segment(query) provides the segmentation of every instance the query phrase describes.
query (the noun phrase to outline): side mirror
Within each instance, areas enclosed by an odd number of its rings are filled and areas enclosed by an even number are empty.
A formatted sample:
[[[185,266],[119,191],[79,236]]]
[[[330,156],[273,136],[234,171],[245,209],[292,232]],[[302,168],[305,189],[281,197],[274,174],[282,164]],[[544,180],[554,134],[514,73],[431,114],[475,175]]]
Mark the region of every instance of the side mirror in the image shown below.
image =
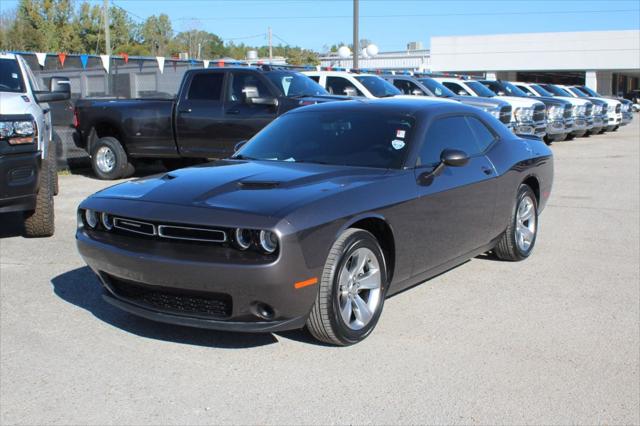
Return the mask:
[[[504,91],[500,90],[497,93],[498,96],[504,96],[507,94]]]
[[[249,140],[242,140],[238,142],[234,145],[234,153],[240,150],[248,141]]]
[[[70,97],[71,92],[70,83],[69,79],[65,77],[52,77],[50,81],[50,91],[38,91],[34,92],[34,97],[38,103],[44,103],[68,100]]]
[[[279,104],[278,99],[274,97],[247,97],[246,100],[247,104],[254,105],[265,105],[277,107]]]
[[[442,151],[440,158],[442,164],[453,167],[460,167],[465,165],[468,163],[469,159],[468,155],[464,151],[452,149],[446,149]]]
[[[423,96],[425,95],[422,90],[416,89],[412,91],[412,95],[417,96]]]
[[[464,90],[459,90],[457,93],[458,95],[463,96],[468,96],[469,94]]]
[[[357,96],[357,91],[354,87],[348,86],[343,90],[346,97],[347,96],[353,97]]]

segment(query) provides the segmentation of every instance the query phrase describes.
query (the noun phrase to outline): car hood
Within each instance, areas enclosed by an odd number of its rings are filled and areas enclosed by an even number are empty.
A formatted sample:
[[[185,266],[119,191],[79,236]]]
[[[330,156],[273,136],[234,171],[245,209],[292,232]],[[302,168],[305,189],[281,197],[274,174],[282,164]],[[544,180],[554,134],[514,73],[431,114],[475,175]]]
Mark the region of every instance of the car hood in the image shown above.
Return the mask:
[[[498,98],[505,101],[509,102],[514,108],[517,107],[533,107],[537,104],[541,104],[544,106],[542,102],[532,99],[522,97],[504,96],[499,96]]]
[[[568,97],[562,96],[554,96],[554,98],[565,100],[569,102],[574,106],[579,106],[586,105],[591,102],[587,99],[583,98]]]
[[[505,101],[494,98],[485,98],[466,96],[454,96],[456,97],[446,98],[458,101],[465,104],[474,106],[482,108],[485,107],[491,108],[494,107],[500,107],[509,105],[509,103]]]
[[[286,162],[262,161],[221,160],[203,165],[178,170],[116,185],[96,193],[94,197],[120,199],[198,207],[206,207],[269,216],[280,216],[298,206],[373,182],[384,177],[388,170],[383,169],[363,168]]]
[[[4,92],[0,92],[0,97],[2,101],[0,104],[0,114],[5,115],[18,115],[29,114],[31,111],[31,104],[26,94],[20,93]]]

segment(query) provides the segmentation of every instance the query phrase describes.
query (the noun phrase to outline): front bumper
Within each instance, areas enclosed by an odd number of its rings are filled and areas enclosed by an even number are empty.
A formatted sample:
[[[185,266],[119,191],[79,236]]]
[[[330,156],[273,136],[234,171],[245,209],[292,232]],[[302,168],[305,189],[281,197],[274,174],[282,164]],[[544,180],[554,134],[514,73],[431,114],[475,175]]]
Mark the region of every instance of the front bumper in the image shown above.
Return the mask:
[[[568,133],[566,120],[558,119],[560,120],[548,120],[547,124],[546,131],[547,136],[563,135]],[[572,121],[571,123],[569,127],[572,127]]]
[[[86,230],[81,227],[76,232],[77,247],[84,260],[100,279],[105,290],[104,299],[111,304],[133,314],[160,322],[219,330],[253,332],[269,332],[302,328],[316,297],[318,284],[295,289],[294,283],[312,278],[320,279],[321,268],[308,268],[294,236],[283,237],[280,254],[269,262],[241,262],[237,256],[230,261],[224,255],[224,250],[236,250],[228,247],[207,248],[180,241],[152,241],[143,238]],[[223,306],[217,311],[200,308],[211,303]],[[268,307],[269,316],[259,315],[264,306]]]
[[[573,128],[571,132],[572,135],[577,136],[581,136],[585,134],[589,129],[589,125],[587,117],[582,115],[580,116],[574,116],[574,123]]]
[[[0,213],[20,211],[27,211],[35,209],[36,199],[41,163],[41,151],[21,152],[17,149],[14,149],[15,153],[0,154]]]

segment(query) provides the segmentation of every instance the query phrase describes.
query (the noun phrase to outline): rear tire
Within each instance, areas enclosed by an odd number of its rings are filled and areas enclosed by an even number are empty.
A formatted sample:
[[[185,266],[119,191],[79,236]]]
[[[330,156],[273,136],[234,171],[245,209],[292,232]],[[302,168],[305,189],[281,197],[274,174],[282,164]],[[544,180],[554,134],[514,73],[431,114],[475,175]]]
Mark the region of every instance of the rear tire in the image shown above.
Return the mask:
[[[38,192],[36,196],[36,206],[34,211],[25,212],[24,219],[25,236],[32,238],[49,237],[53,235],[55,231],[55,221],[53,191],[53,186],[51,167],[51,163],[47,160],[43,165],[43,170],[40,171]]]
[[[49,168],[51,175],[51,180],[53,187],[53,194],[54,196],[58,195],[59,191],[59,182],[58,173],[57,160],[56,149],[58,145],[54,143],[50,143],[47,156],[48,158]]]
[[[519,188],[514,209],[512,212],[509,224],[494,249],[494,252],[498,258],[508,261],[519,261],[523,260],[529,256],[533,250],[536,241],[538,229],[538,209],[536,197],[532,189],[527,184],[522,184]]]
[[[126,152],[118,140],[113,137],[104,137],[99,139],[93,144],[91,156],[92,167],[95,174],[99,179],[106,180],[113,180],[130,176],[135,172],[135,168],[128,160]]]
[[[305,326],[316,339],[330,344],[344,346],[356,343],[366,338],[374,330],[382,311],[387,285],[387,276],[385,260],[381,249],[375,237],[369,232],[358,229],[348,229],[342,233],[333,245],[326,261],[315,302]]]

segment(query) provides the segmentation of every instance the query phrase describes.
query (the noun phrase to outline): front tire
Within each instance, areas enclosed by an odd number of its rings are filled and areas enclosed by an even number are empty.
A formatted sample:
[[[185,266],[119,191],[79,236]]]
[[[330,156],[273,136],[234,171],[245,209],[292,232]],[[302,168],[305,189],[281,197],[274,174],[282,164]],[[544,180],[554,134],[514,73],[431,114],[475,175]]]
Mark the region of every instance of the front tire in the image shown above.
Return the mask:
[[[348,229],[341,234],[332,247],[324,267],[317,297],[306,324],[307,328],[316,339],[330,344],[344,346],[356,343],[366,338],[374,329],[382,312],[387,285],[387,274],[384,256],[376,238],[369,232],[358,229]]]
[[[509,261],[518,261],[523,260],[530,255],[535,245],[538,229],[538,209],[536,197],[532,189],[527,184],[522,184],[519,188],[514,210],[513,210],[509,224],[494,249],[494,251],[498,258]]]
[[[39,176],[39,186],[36,198],[36,206],[34,211],[25,212],[24,221],[25,236],[32,238],[49,237],[53,235],[55,231],[54,201],[53,196],[54,191],[51,170],[52,166],[48,159],[44,164]]]
[[[118,140],[113,137],[101,137],[93,144],[91,157],[92,167],[95,174],[99,179],[106,180],[113,180],[131,176],[135,170],[133,166],[128,160],[126,152]]]

